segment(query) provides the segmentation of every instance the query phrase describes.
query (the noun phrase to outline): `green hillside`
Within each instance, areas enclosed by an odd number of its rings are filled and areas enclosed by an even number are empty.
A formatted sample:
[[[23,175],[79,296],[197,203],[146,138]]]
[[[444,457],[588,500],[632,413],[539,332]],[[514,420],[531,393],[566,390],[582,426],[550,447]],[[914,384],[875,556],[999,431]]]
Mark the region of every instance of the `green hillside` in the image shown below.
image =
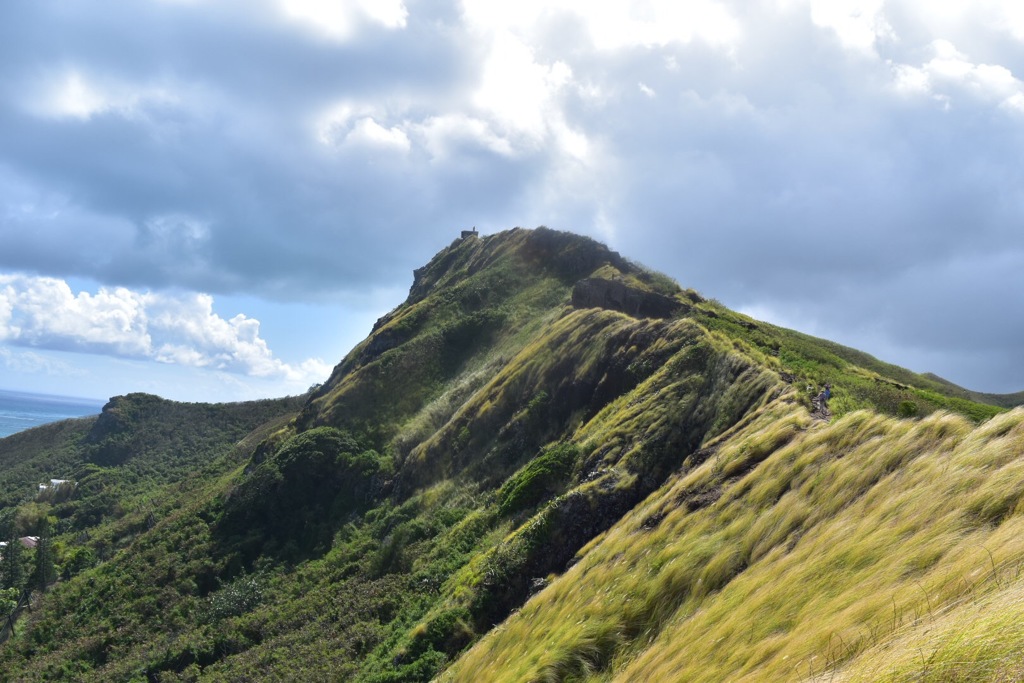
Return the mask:
[[[456,240],[415,273],[408,300],[383,318],[323,384],[306,397],[231,406],[178,404],[139,394],[114,399],[98,418],[62,423],[0,440],[0,535],[42,535],[50,550],[21,552],[20,588],[35,592],[33,608],[19,612],[13,636],[0,647],[0,669],[9,680],[144,681],[335,680],[370,681],[769,680],[1017,680],[1024,634],[1014,620],[1021,551],[1017,530],[1024,487],[1024,411],[1006,411],[1013,397],[985,397],[832,343],[749,319],[581,237],[540,228]],[[50,478],[71,478],[75,488],[39,492],[35,485]],[[811,402],[826,381],[835,387],[828,411]],[[51,580],[38,580],[43,555],[53,563]]]

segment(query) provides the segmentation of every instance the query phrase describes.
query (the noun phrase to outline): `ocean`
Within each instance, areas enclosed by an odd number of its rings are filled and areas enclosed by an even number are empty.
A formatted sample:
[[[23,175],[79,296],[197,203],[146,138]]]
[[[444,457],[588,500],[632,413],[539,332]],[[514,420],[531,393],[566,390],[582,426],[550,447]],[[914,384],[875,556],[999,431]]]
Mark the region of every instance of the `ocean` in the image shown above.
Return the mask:
[[[24,392],[0,390],[0,439],[20,431],[51,422],[76,417],[98,414],[105,402],[97,400],[39,394]]]

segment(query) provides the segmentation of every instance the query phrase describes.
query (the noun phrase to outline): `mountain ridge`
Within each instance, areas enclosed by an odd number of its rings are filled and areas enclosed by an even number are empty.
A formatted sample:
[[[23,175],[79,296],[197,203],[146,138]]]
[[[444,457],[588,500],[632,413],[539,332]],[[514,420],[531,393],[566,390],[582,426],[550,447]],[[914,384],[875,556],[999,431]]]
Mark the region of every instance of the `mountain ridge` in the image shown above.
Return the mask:
[[[922,491],[956,509],[938,536],[1015,529],[1022,492],[1011,455],[1022,453],[1024,413],[972,401],[954,385],[886,364],[856,350],[752,320],[642,267],[588,238],[541,228],[457,239],[416,272],[407,301],[377,321],[368,337],[343,358],[327,381],[306,396],[234,408],[185,406],[138,394],[112,400],[100,418],[46,432],[35,454],[19,451],[26,472],[46,476],[45,467],[75,467],[76,488],[61,502],[42,496],[0,509],[0,533],[31,530],[52,517],[59,582],[35,588],[39,607],[21,617],[14,638],[0,649],[0,667],[25,680],[230,680],[275,678],[371,681],[482,680],[607,680],[641,670],[662,680],[691,680],[639,662],[672,659],[662,642],[695,613],[715,610],[753,575],[776,576],[785,595],[802,585],[781,561],[808,539],[829,538],[863,570],[859,580],[879,581],[881,548],[864,555],[857,533],[848,544],[833,524],[845,508]],[[817,615],[808,607],[802,616],[734,641],[737,658],[719,658],[690,643],[707,680],[795,673],[781,658],[820,656],[829,675],[845,675],[884,639],[839,651],[804,634]],[[1013,545],[986,534],[996,582],[974,580],[978,593],[1009,582]],[[920,454],[935,452],[935,461],[975,462],[954,480],[971,495],[946,490]],[[920,541],[924,581],[945,565],[932,536],[908,536],[905,563]],[[812,398],[826,381],[835,386],[829,415],[812,411]],[[863,601],[843,571],[826,568],[835,591]],[[932,596],[899,595],[900,614],[931,607]],[[963,593],[936,583],[936,597],[956,606]],[[834,633],[849,644],[853,626],[837,623]],[[880,623],[879,606],[868,600],[861,608]],[[885,633],[918,638],[895,625]],[[0,462],[14,456],[0,440]],[[221,428],[230,414],[237,429]]]

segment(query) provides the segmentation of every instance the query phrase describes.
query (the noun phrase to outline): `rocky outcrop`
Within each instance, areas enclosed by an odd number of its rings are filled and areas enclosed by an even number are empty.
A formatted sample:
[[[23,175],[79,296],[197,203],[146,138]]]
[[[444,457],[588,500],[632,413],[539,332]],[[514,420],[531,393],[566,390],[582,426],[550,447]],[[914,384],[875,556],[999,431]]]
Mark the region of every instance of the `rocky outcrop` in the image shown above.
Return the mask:
[[[602,308],[618,311],[634,317],[655,318],[666,318],[674,316],[688,308],[685,304],[674,298],[637,288],[618,281],[601,278],[587,278],[577,282],[573,289],[571,304],[577,308]]]

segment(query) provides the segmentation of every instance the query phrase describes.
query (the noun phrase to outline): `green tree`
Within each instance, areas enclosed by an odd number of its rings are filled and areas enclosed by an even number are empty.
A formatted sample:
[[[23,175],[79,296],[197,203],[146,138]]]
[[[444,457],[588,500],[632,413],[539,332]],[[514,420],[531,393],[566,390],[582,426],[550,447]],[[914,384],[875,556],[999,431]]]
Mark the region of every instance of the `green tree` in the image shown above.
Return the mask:
[[[15,509],[8,509],[0,512],[0,538],[7,543],[2,552],[0,559],[0,589],[6,589],[13,588],[20,591],[24,586],[25,576],[23,550],[17,536]]]
[[[19,592],[18,588],[8,588],[4,589],[0,589],[0,624],[14,611],[18,604]]]
[[[38,532],[39,539],[36,549],[32,580],[33,586],[44,592],[56,579],[56,573],[51,536],[52,523],[50,517],[45,517],[41,520]]]
[[[20,590],[16,588],[0,589],[0,632],[6,627],[13,632],[14,624],[14,613],[19,603]]]
[[[96,564],[96,556],[92,549],[87,547],[77,547],[68,552],[62,564],[61,577],[66,580],[83,571],[90,568]]]

